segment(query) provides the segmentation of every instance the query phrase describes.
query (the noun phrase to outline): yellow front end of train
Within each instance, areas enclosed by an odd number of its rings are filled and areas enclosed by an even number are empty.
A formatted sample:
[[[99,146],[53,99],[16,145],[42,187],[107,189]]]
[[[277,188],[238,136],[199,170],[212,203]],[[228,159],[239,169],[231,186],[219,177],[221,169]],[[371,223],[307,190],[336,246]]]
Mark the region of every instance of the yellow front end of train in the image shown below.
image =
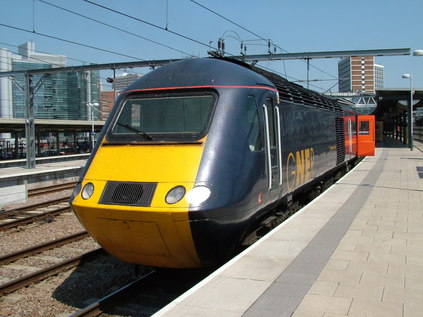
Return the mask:
[[[72,206],[80,221],[97,242],[107,251],[119,259],[126,262],[163,267],[200,267],[201,263],[197,255],[191,233],[189,217],[189,203],[184,198],[175,203],[166,203],[166,197],[170,190],[179,186],[183,186],[187,192],[193,188],[204,146],[204,139],[200,142],[185,144],[110,144],[104,141],[98,149],[82,181],[82,189],[89,183],[90,190],[88,194],[82,190],[73,200]],[[125,203],[126,195],[134,195],[135,191],[130,188],[139,185],[135,184],[141,184],[140,192],[151,191],[149,206],[137,206]],[[124,184],[118,193],[107,193],[107,187],[111,184],[120,184]]]

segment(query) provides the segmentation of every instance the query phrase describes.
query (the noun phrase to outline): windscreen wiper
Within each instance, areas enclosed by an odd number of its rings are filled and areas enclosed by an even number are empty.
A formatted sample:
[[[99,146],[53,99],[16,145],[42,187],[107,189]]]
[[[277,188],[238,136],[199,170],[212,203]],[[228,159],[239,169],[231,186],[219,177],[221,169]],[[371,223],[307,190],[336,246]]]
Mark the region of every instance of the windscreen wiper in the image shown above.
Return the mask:
[[[149,140],[153,140],[153,137],[152,137],[143,131],[138,129],[134,127],[129,125],[129,124],[117,122],[116,124],[120,126],[122,126],[141,135],[146,139]]]

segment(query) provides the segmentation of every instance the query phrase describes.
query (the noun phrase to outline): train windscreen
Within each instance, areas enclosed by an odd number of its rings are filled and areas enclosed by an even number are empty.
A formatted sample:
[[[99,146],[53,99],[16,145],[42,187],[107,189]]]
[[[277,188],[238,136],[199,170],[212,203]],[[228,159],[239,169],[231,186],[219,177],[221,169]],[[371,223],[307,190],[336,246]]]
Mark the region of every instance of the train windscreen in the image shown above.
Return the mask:
[[[117,118],[116,118],[108,135],[110,140],[119,142],[126,141],[163,141],[194,140],[202,138],[207,132],[208,127],[215,103],[215,96],[211,94],[206,95],[172,96],[159,96],[139,98],[135,97],[128,98],[123,104]]]

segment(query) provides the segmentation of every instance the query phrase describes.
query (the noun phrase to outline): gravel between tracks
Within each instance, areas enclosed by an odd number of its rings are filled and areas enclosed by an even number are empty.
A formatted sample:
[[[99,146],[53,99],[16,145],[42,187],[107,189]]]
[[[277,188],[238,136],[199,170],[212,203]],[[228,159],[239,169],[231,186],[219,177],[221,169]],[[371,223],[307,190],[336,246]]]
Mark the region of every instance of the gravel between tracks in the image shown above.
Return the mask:
[[[41,243],[49,241],[84,230],[83,227],[73,213],[69,212],[53,218],[48,221],[52,221],[48,223],[44,221],[33,223],[27,226],[23,226],[0,233],[0,255],[4,255],[16,251]]]
[[[8,253],[16,251],[41,243],[65,236],[74,233],[78,232],[84,229],[72,211],[56,217],[50,218],[45,221],[36,222],[31,224],[9,230],[4,232],[0,232],[0,255],[4,255]],[[70,196],[71,190],[67,190],[36,197],[30,198],[27,203],[21,203],[5,206],[6,210],[14,208],[61,198]]]
[[[46,279],[41,282],[0,297],[0,316],[48,316],[63,317],[75,312],[96,300],[127,284],[135,279],[135,272],[134,265],[121,262],[109,255],[105,255],[91,262],[83,263],[68,271]],[[0,255],[23,249],[33,245],[78,232],[84,229],[72,211],[56,217],[51,218],[49,222],[39,222],[0,233]],[[88,250],[98,246],[90,237],[66,246],[70,257],[81,252],[77,250]],[[69,195],[70,190],[32,198],[26,203],[28,204],[55,199]],[[43,260],[39,258],[29,258],[18,261],[14,264],[24,266],[41,266]],[[43,253],[44,257],[58,257],[58,252],[53,249]],[[0,280],[12,278],[17,276],[5,276],[6,273],[0,270]],[[12,208],[26,204],[16,204],[14,205],[6,206],[6,210]],[[19,268],[12,275],[22,276]]]
[[[34,317],[43,316],[61,317],[68,316],[95,301],[105,296],[132,281],[136,278],[133,265],[121,262],[108,255],[104,255],[100,259],[80,265],[73,269],[55,276],[29,287],[21,289],[9,295],[3,296],[0,300],[0,315],[7,317],[11,316]]]

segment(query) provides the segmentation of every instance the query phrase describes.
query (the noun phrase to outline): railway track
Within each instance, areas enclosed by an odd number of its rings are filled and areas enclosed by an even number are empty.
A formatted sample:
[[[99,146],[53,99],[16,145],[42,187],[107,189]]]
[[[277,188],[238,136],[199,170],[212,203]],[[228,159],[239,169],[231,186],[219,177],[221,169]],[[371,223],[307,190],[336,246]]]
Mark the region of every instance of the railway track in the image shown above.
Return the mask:
[[[151,275],[155,273],[155,270],[151,270],[151,271],[138,278],[134,281],[122,287],[116,291],[91,304],[75,313],[70,316],[75,317],[98,316],[104,313],[104,306],[110,306],[116,301],[118,297],[123,296],[124,293],[129,291],[137,285],[142,281],[144,281],[150,277]]]
[[[34,222],[43,220],[51,217],[56,216],[62,213],[72,211],[68,203],[68,197],[64,197],[66,198],[62,198],[40,203],[29,205],[23,207],[11,209],[0,213],[0,232],[8,230],[12,228],[27,224]]]
[[[76,184],[76,182],[69,182],[67,183],[66,183],[55,185],[45,187],[37,188],[32,189],[28,190],[28,197],[34,197],[51,193],[63,190],[69,190],[74,188]]]
[[[49,250],[53,248],[61,246],[65,244],[80,240],[89,236],[89,235],[86,231],[83,231],[73,234],[57,239],[43,243],[24,249],[4,255],[0,257],[0,265],[8,264],[9,263],[18,260],[27,256],[37,254],[43,251]]]
[[[79,317],[108,315],[137,316],[150,316],[165,306],[199,282],[212,272],[215,269],[185,270],[170,270],[156,269],[148,272],[125,286],[80,310],[72,315],[72,317]]]
[[[98,248],[87,252],[83,252],[79,255],[61,261],[52,265],[48,265],[45,267],[8,281],[0,285],[0,295],[7,294],[34,283],[67,270],[76,266],[82,261],[97,255],[104,251],[100,248]],[[0,257],[0,264],[3,272],[9,269],[14,270],[16,266],[10,266],[9,264],[13,262],[17,262],[22,259],[37,255],[42,252],[56,248],[58,248],[71,243],[89,237],[88,233],[85,230],[77,233],[30,247],[16,252],[10,253]],[[66,254],[66,249],[62,252]]]

